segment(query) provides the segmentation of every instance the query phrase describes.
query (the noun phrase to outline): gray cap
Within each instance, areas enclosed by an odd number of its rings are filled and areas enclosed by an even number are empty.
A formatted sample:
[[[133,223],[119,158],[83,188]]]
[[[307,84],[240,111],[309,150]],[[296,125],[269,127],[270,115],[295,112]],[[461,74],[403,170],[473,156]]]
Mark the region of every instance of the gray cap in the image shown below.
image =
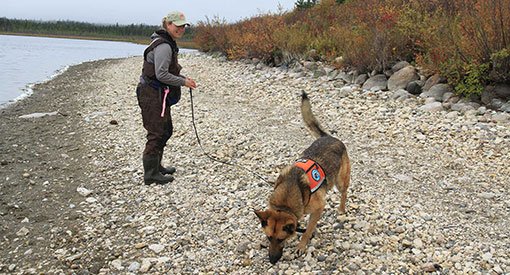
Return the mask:
[[[186,19],[183,13],[182,13],[178,11],[172,11],[165,17],[165,21],[170,22],[171,22],[177,26],[190,25],[190,24]]]

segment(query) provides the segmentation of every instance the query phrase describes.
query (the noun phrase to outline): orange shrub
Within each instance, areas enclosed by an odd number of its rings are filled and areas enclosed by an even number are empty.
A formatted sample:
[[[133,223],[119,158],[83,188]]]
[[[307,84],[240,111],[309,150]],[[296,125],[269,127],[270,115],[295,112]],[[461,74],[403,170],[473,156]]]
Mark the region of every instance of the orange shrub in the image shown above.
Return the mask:
[[[444,1],[435,0],[428,3],[425,10],[419,0],[414,1],[410,10],[427,13],[421,22],[415,22],[415,26],[426,26],[421,30],[414,30],[418,35],[414,42],[419,50],[415,52],[417,63],[423,67],[446,76],[451,84],[455,86],[458,93],[467,95],[480,94],[484,85],[493,81],[503,81],[508,78],[501,73],[491,74],[498,77],[490,77],[489,72],[496,67],[494,62],[502,59],[493,59],[495,54],[510,46],[510,0],[460,0],[450,1],[449,6],[445,8]]]
[[[459,94],[479,93],[479,87],[487,81],[508,81],[510,70],[504,66],[510,63],[510,0],[349,0],[342,4],[337,4],[335,0],[323,0],[312,9],[301,9],[278,15],[262,15],[233,24],[226,24],[218,19],[198,24],[195,41],[203,51],[222,51],[231,59],[258,57],[268,61],[285,51],[295,55],[302,55],[311,49],[317,49],[322,56],[331,57],[343,56],[342,66],[354,68],[361,71],[382,70],[386,69],[399,60],[414,62],[433,73],[440,73],[448,77],[451,83],[458,87]]]
[[[229,47],[227,37],[227,30],[229,26],[224,19],[215,18],[211,21],[208,17],[205,22],[199,22],[195,29],[196,33],[195,37],[193,41],[198,45],[200,51],[207,52],[216,51],[225,52]]]

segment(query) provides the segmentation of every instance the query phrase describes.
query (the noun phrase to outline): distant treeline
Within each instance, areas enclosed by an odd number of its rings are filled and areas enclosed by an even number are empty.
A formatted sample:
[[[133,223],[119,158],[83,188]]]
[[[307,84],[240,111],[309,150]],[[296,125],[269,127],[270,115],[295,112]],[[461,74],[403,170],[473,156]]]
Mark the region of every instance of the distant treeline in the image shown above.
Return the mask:
[[[140,24],[122,25],[116,24],[112,25],[87,23],[71,21],[41,21],[31,20],[9,19],[4,17],[0,19],[0,33],[12,33],[33,35],[56,36],[82,37],[128,41],[143,43],[150,41],[150,35],[161,26],[158,25],[150,25]],[[193,29],[189,27],[181,40],[186,41],[191,41],[193,34]]]

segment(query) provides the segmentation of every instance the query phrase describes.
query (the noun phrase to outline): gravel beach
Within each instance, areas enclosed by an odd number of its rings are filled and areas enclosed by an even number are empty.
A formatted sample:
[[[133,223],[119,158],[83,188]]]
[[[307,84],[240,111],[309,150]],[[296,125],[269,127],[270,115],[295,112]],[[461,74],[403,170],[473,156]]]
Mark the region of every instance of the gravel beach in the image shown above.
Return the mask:
[[[489,122],[483,115],[420,111],[424,99],[393,100],[389,91],[365,91],[355,86],[336,87],[331,81],[286,70],[224,60],[198,52],[182,54],[183,74],[196,80],[199,87],[193,93],[196,124],[204,149],[214,157],[237,164],[231,166],[212,161],[204,156],[193,131],[189,92],[184,89],[181,101],[172,108],[174,134],[165,150],[164,163],[176,166],[175,181],[167,185],[143,185],[142,154],[145,142],[145,132],[135,94],[142,63],[141,57],[90,62],[74,66],[50,81],[36,85],[32,96],[0,111],[0,272],[16,274],[383,274],[510,274],[510,122]],[[265,239],[254,211],[265,209],[272,186],[254,175],[273,181],[281,168],[295,161],[314,140],[302,121],[299,108],[302,89],[309,94],[314,113],[324,128],[346,144],[353,166],[345,216],[337,212],[341,196],[335,189],[327,195],[328,203],[306,254],[298,257],[296,252],[297,238],[288,243],[281,260],[275,266],[269,263]],[[39,118],[34,113],[49,114]]]

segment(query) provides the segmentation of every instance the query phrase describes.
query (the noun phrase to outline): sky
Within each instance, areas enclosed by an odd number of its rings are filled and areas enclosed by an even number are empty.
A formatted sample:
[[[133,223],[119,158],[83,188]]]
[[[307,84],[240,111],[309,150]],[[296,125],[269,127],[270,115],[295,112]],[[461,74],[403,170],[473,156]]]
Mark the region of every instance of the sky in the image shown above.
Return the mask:
[[[217,18],[224,19],[228,22],[232,23],[261,14],[278,13],[280,7],[285,11],[293,10],[296,0],[221,0],[217,1],[207,0],[188,0],[174,1],[150,0],[146,1],[140,0],[7,0],[0,3],[0,17],[5,17],[11,19],[21,19],[49,21],[54,20],[66,20],[91,23],[106,24],[118,24],[123,25],[134,24],[159,25],[162,19],[171,11],[177,10],[183,13],[191,24],[196,24],[200,21]]]

